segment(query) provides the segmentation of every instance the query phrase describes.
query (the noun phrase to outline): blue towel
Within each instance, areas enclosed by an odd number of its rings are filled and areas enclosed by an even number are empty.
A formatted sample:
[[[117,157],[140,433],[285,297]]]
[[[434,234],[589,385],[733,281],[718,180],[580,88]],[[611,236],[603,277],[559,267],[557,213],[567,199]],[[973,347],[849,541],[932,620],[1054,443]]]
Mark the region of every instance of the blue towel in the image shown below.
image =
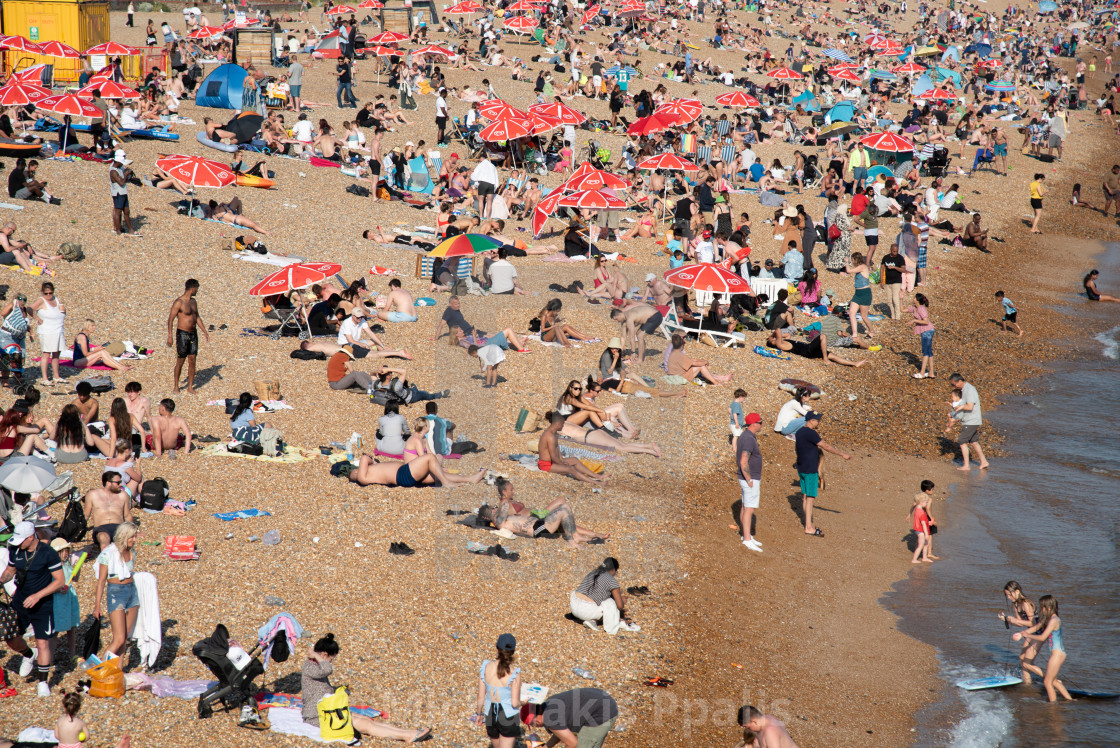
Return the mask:
[[[239,519],[266,516],[271,516],[270,512],[253,508],[249,509],[231,512],[217,513],[211,515],[223,521],[231,521]]]

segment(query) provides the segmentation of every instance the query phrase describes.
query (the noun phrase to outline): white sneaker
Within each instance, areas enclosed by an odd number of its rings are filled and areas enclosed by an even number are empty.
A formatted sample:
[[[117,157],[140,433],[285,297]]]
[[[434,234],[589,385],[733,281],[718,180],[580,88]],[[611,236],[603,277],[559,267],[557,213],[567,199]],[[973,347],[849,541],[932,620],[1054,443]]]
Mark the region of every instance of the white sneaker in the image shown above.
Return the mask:
[[[19,676],[24,679],[30,675],[36,664],[37,652],[37,648],[31,648],[31,654],[27,656],[24,656],[19,669]]]
[[[597,622],[592,620],[587,620],[583,622],[583,625],[590,629],[594,631],[600,631],[600,628]]]
[[[761,553],[763,552],[763,548],[759,542],[752,540],[744,543],[745,546],[750,550]]]
[[[51,691],[48,683],[44,682],[39,682],[37,688],[37,695],[40,697],[47,697],[51,696]]]

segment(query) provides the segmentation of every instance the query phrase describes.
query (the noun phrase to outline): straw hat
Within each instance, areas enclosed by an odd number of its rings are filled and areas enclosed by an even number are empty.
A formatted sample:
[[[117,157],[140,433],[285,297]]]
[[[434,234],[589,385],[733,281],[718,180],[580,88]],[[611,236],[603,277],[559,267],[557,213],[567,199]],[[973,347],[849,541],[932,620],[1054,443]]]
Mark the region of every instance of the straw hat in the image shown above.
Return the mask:
[[[617,337],[613,337],[608,341],[607,348],[622,349],[622,344],[621,339]]]

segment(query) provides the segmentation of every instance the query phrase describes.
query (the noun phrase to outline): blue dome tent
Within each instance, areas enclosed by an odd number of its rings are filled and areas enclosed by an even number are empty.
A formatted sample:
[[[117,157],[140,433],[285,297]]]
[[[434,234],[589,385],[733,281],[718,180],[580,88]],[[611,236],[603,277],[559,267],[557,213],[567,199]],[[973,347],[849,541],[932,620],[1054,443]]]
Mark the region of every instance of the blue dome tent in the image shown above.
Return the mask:
[[[247,108],[253,108],[252,104],[244,101],[244,80],[248,74],[243,68],[235,64],[229,63],[221,65],[211,72],[200,84],[196,94],[195,103],[199,106],[240,111]]]

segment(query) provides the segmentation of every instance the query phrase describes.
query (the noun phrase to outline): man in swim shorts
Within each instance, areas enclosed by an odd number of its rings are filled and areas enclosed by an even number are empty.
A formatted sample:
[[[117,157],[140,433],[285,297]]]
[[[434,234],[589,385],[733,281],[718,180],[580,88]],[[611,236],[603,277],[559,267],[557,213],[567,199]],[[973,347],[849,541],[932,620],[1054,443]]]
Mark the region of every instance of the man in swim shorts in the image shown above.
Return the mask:
[[[418,457],[407,463],[394,461],[378,462],[368,455],[362,456],[357,467],[350,472],[349,480],[362,486],[375,485],[407,487],[438,484],[446,487],[476,483],[482,480],[486,472],[483,468],[472,476],[466,477],[448,474],[444,472],[435,456],[429,453]]]
[[[199,290],[199,282],[191,277],[185,282],[184,293],[176,299],[171,308],[167,324],[168,330],[167,347],[175,347],[177,357],[174,369],[173,393],[180,393],[179,384],[184,361],[188,363],[187,386],[188,393],[195,393],[194,382],[198,349],[198,328],[201,327],[203,334],[209,343],[209,336],[200,315],[195,297]]]
[[[546,506],[547,515],[543,517],[536,516],[522,504],[514,500],[514,485],[504,478],[499,478],[494,482],[500,499],[496,509],[487,505],[481,506],[478,511],[478,518],[489,523],[499,530],[504,529],[520,537],[534,538],[544,533],[554,533],[559,530],[569,545],[574,548],[581,543],[593,541],[600,538],[607,539],[610,535],[595,532],[577,525],[571,508],[566,499],[559,499]]]
[[[622,338],[636,347],[639,365],[644,359],[647,335],[656,333],[663,320],[663,315],[654,307],[648,304],[634,304],[624,310],[620,309],[611,310],[610,318],[619,323],[622,329]]]
[[[598,484],[606,483],[607,479],[592,472],[576,458],[561,456],[558,444],[558,433],[566,421],[566,417],[558,412],[551,410],[548,415],[549,425],[542,433],[538,441],[538,468],[543,472],[569,476],[581,481]]]
[[[122,475],[117,471],[104,471],[101,476],[102,488],[89,491],[83,499],[83,510],[88,526],[92,528],[92,537],[103,551],[109,544],[118,526],[125,522],[132,522],[131,501],[122,488]]]
[[[401,280],[394,278],[389,281],[389,292],[385,308],[377,312],[376,318],[390,322],[416,322],[418,318],[413,297],[403,289]]]

